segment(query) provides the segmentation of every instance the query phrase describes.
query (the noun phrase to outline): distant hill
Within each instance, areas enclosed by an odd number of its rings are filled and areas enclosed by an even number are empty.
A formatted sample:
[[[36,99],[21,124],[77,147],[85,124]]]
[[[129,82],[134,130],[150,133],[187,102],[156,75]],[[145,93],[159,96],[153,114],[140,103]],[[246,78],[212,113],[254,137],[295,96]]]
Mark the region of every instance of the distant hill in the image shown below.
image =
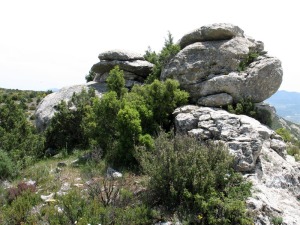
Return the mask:
[[[275,94],[265,101],[266,102],[270,104],[276,108],[277,114],[287,120],[300,124],[300,93],[298,92],[290,92],[282,90],[279,91],[275,93]]]

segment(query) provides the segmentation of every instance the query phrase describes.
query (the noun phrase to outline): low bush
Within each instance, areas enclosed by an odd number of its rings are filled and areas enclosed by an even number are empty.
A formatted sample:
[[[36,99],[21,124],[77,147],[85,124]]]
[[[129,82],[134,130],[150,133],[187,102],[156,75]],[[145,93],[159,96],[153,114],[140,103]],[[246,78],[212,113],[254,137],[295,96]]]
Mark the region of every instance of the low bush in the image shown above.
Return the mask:
[[[0,214],[2,214],[2,219],[1,224],[36,224],[37,222],[37,216],[33,214],[35,213],[33,211],[33,207],[40,203],[41,201],[38,195],[34,193],[31,189],[26,189],[28,190],[24,190],[18,194],[16,198],[9,204],[3,206],[1,210]]]
[[[245,199],[250,195],[251,184],[244,181],[241,175],[233,171],[233,157],[229,155],[228,151],[222,144],[199,144],[194,138],[186,136],[179,136],[173,137],[163,133],[155,140],[155,147],[153,151],[147,151],[141,147],[136,150],[144,172],[150,176],[148,188],[150,193],[150,202],[152,206],[162,206],[166,211],[177,212],[182,220],[187,220],[192,224],[251,224],[251,220],[246,213]]]
[[[10,178],[16,175],[15,167],[12,161],[6,152],[0,149],[0,180]]]
[[[237,70],[240,72],[245,70],[251,63],[255,61],[255,60],[259,55],[258,53],[254,52],[250,52],[245,59],[240,62]]]

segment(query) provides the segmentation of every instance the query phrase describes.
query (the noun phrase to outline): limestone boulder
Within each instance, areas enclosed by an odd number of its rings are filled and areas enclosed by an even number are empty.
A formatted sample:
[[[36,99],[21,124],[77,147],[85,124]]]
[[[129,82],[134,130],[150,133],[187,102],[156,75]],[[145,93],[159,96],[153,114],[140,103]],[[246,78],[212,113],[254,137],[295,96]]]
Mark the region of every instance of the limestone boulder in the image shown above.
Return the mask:
[[[215,23],[217,24],[213,24],[205,26],[200,27],[200,28],[190,32],[186,34],[180,39],[178,43],[182,49],[186,46],[196,42],[214,41],[231,39],[234,37],[239,36],[243,37],[244,35],[244,31],[237,26],[231,24],[221,23]]]
[[[191,106],[187,106],[176,109],[174,113],[175,117],[175,127],[177,132],[191,135],[201,140],[207,140],[220,141],[225,143],[230,151],[235,157],[235,168],[237,171],[246,172],[252,171],[255,167],[257,159],[264,145],[267,145],[284,158],[286,154],[286,145],[278,136],[275,132],[271,130],[254,119],[244,115],[239,115],[231,114],[224,110],[215,108],[203,107],[191,108]]]
[[[91,69],[96,75],[94,79],[94,82],[105,83],[111,69],[118,65],[120,69],[124,71],[124,77],[126,82],[126,86],[130,88],[132,86],[136,83],[142,83],[147,77],[150,73],[154,65],[145,60],[143,56],[137,53],[121,50],[113,50],[109,51],[99,54],[100,62],[93,65]]]
[[[98,58],[100,59],[98,60],[106,60],[111,61],[113,60],[124,61],[143,60],[145,60],[143,56],[140,54],[134,52],[123,50],[111,50],[99,54]]]
[[[35,118],[36,126],[39,131],[42,131],[46,129],[54,115],[57,110],[56,111],[58,104],[62,101],[69,101],[74,93],[80,93],[83,89],[87,90],[87,89],[91,88],[95,89],[96,95],[101,98],[102,94],[102,93],[106,92],[106,86],[107,85],[94,82],[90,82],[85,84],[66,87],[63,88],[58,91],[48,95],[39,103],[35,112]]]
[[[178,80],[182,88],[190,93],[192,102],[200,105],[209,106],[220,106],[227,105],[229,101],[235,103],[244,98],[248,98],[255,102],[261,102],[268,98],[277,91],[282,81],[283,74],[280,60],[274,57],[268,56],[264,50],[263,43],[244,35],[242,30],[236,26],[223,24],[217,24],[201,28],[184,36],[179,43],[184,48],[176,55],[164,66],[161,76],[162,79],[172,78]],[[208,97],[213,101],[203,100]]]

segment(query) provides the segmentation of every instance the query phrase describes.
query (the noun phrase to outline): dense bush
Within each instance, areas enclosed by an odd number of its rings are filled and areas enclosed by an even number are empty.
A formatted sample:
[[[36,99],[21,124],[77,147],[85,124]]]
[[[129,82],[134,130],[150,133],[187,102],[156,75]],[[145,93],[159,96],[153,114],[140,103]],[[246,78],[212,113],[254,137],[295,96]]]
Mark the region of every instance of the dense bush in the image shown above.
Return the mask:
[[[44,139],[42,135],[38,134],[34,126],[28,121],[27,116],[23,109],[19,105],[9,98],[7,98],[0,106],[0,148],[8,153],[11,159],[19,162],[23,165],[28,157],[37,157],[41,156],[44,146]]]
[[[88,143],[88,137],[84,136],[84,131],[83,122],[85,117],[89,110],[93,100],[95,96],[95,92],[92,88],[87,91],[83,89],[79,95],[74,93],[70,101],[67,103],[63,100],[57,107],[57,111],[55,115],[52,119],[50,124],[47,128],[45,132],[46,142],[46,148],[62,149],[66,149],[70,151],[76,147],[83,148],[87,147]]]
[[[16,172],[14,166],[13,162],[12,161],[6,152],[0,149],[0,182],[3,179],[9,178],[14,176]]]
[[[173,38],[170,32],[169,31],[167,39],[165,39],[164,47],[162,49],[160,53],[156,53],[155,51],[152,51],[150,47],[149,47],[144,56],[146,60],[154,64],[154,66],[151,73],[148,77],[147,79],[147,83],[151,83],[156,79],[160,79],[161,72],[163,67],[180,51],[180,46],[176,44],[174,44]]]
[[[150,179],[148,188],[151,196],[150,201],[153,205],[163,206],[167,211],[178,212],[182,219],[186,219],[193,224],[252,224],[246,213],[245,199],[250,195],[250,183],[245,182],[240,174],[233,171],[233,157],[229,155],[228,151],[222,144],[207,144],[209,145],[199,144],[193,137],[183,136],[169,137],[169,135],[162,133],[155,142],[155,147],[153,151],[146,151],[142,148],[138,149],[140,162],[145,173],[149,175]]]
[[[0,223],[9,225],[10,224],[36,224],[37,222],[37,217],[33,212],[33,207],[40,203],[41,200],[40,200],[39,196],[29,189],[26,189],[19,193],[15,199],[8,204],[4,205],[1,209],[2,211],[0,218]],[[2,215],[3,218],[1,218]]]

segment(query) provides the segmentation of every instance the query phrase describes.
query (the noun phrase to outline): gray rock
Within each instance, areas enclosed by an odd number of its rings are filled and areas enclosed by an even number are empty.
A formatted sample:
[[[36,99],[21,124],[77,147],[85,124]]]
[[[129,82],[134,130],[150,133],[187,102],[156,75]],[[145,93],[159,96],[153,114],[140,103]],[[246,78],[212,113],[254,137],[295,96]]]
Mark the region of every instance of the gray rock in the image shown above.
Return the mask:
[[[205,26],[200,27],[200,28],[186,34],[182,37],[178,44],[179,44],[181,48],[183,48],[187,46],[196,42],[214,41],[219,40],[227,40],[237,36],[242,36],[244,35],[244,31],[237,26],[231,25],[233,24],[219,23],[215,23],[217,24],[213,24]]]
[[[143,56],[141,54],[124,50],[111,50],[99,54],[98,58],[100,59],[98,60],[103,60],[114,61],[112,60],[125,61],[141,60],[145,60]]]
[[[232,96],[226,93],[222,93],[220,94],[210,95],[206,97],[202,97],[198,100],[197,104],[199,105],[208,106],[216,107],[221,106],[225,106],[233,103],[233,99]]]
[[[110,167],[108,167],[107,170],[106,174],[107,178],[113,178],[113,179],[117,178],[121,178],[123,176],[122,173],[119,172]]]
[[[274,131],[271,130],[254,119],[244,115],[235,115],[223,110],[215,108],[201,107],[189,106],[185,106],[175,110],[175,127],[177,132],[182,133],[187,133],[201,140],[208,140],[221,141],[225,143],[232,154],[234,154],[236,163],[235,167],[237,171],[243,171],[241,172],[252,171],[255,167],[257,159],[265,142],[272,143],[272,147],[277,150],[279,154],[283,157],[285,156],[285,144],[280,140],[271,138],[276,135]]]
[[[122,50],[113,50],[109,51],[99,54],[100,62],[93,65],[91,69],[96,75],[93,81],[102,83],[106,82],[106,80],[109,74],[110,70],[114,68],[115,66],[119,66],[120,69],[124,71],[124,76],[126,83],[126,87],[130,88],[136,83],[140,84],[144,82],[144,81],[151,72],[154,65],[145,60],[143,56],[139,54],[126,51]]]
[[[275,217],[281,217],[283,220],[283,224],[292,225],[296,225],[300,224],[300,216],[299,212],[300,208],[300,203],[298,199],[300,192],[299,173],[300,164],[288,158],[291,156],[287,156],[287,160],[283,158],[267,145],[264,145],[262,149],[259,162],[256,166],[253,174],[247,176],[247,180],[251,181],[253,185],[252,190],[252,196],[246,201],[251,214],[254,215],[255,224],[273,224],[271,220]]]
[[[246,36],[237,31],[232,33],[232,38],[223,39],[200,39],[190,44],[184,48],[168,62],[163,69],[161,75],[162,79],[172,78],[178,80],[182,88],[190,93],[191,99],[193,103],[197,103],[206,106],[218,106],[215,101],[206,101],[202,98],[207,98],[210,96],[215,99],[215,95],[219,95],[225,93],[231,96],[234,103],[238,102],[243,98],[248,98],[257,103],[265,100],[277,91],[282,81],[282,71],[281,62],[276,58],[265,55],[263,48],[263,43]],[[251,63],[245,66],[244,71],[240,71],[242,62],[246,62],[250,54],[259,52],[260,56]],[[227,101],[221,102],[219,106],[224,105]],[[201,28],[198,33],[203,31]],[[229,101],[228,95],[226,100]]]
[[[110,61],[103,60],[98,63],[93,65],[91,69],[94,72],[101,75],[105,73],[109,73],[109,71],[118,65],[120,69],[131,73],[136,75],[134,76],[142,77],[139,79],[143,78],[146,78],[149,74],[153,68],[153,64],[149,63],[149,62],[144,60],[124,61],[120,61],[116,60]]]
[[[100,97],[102,96],[102,93],[106,91],[106,85],[102,83],[103,84],[92,82],[90,82],[85,84],[72,86],[63,88],[57,92],[55,92],[46,96],[39,104],[36,110],[35,115],[36,121],[35,119],[37,130],[41,131],[45,130],[48,125],[55,114],[57,105],[62,101],[69,101],[72,97],[73,93],[79,93],[84,89],[94,88],[97,96]]]

